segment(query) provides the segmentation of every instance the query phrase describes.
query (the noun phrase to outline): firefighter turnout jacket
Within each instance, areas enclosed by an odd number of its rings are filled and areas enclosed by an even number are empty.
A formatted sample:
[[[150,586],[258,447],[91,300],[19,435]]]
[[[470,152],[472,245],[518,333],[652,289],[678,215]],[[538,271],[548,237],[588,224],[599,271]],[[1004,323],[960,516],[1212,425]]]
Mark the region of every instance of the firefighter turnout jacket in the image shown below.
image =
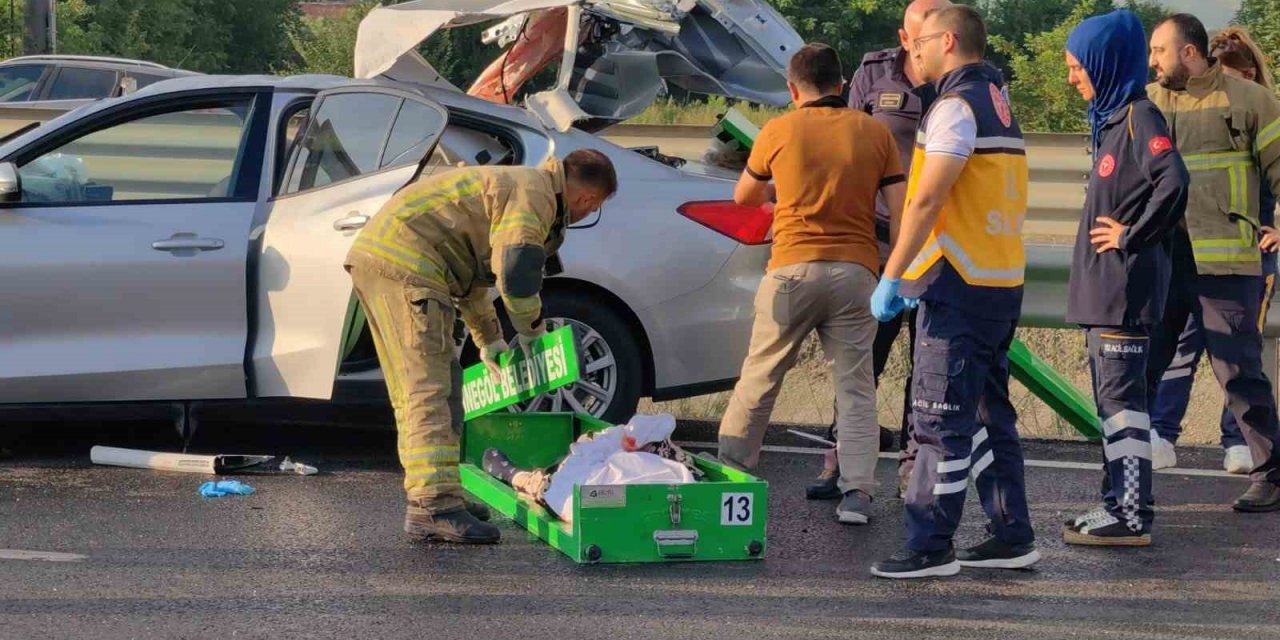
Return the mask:
[[[481,167],[457,169],[419,179],[398,191],[361,231],[347,257],[346,264],[374,271],[385,277],[437,292],[443,302],[456,304],[478,347],[503,339],[501,329],[487,291],[495,285],[515,329],[522,334],[535,333],[542,315],[540,294],[546,258],[556,252],[562,242],[568,218],[563,203],[565,177],[562,164],[553,158],[536,167]]]
[[[1165,116],[1169,130],[1191,176],[1190,189],[1185,217],[1197,270],[1200,275],[1261,275],[1261,266],[1255,226],[1260,218],[1260,181],[1265,180],[1272,193],[1280,193],[1280,101],[1266,88],[1251,81],[1232,77],[1222,72],[1221,65],[1215,63],[1204,75],[1192,77],[1184,90],[1174,91],[1152,84],[1148,86],[1148,95]]]

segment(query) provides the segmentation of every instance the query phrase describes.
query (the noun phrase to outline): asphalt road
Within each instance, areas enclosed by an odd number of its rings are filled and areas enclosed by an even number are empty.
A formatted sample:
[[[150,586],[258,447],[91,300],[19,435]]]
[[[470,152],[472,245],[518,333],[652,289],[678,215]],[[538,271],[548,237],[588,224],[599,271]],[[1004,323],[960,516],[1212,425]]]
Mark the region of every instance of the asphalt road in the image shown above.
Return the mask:
[[[1123,550],[1064,548],[1057,528],[1062,519],[1094,507],[1098,471],[1034,466],[1028,470],[1030,498],[1044,559],[1034,572],[967,570],[956,578],[902,583],[872,579],[867,566],[897,549],[901,531],[900,503],[892,496],[893,462],[880,462],[882,487],[871,526],[845,527],[834,522],[833,503],[804,501],[801,487],[819,469],[820,457],[798,452],[766,452],[760,474],[772,485],[768,559],[760,562],[642,566],[578,566],[505,521],[503,545],[486,548],[412,545],[400,535],[401,504],[393,435],[385,431],[207,423],[193,445],[203,451],[286,454],[320,467],[321,476],[236,475],[258,489],[254,496],[204,500],[196,494],[202,476],[91,466],[87,448],[96,443],[163,448],[175,445],[167,426],[145,423],[5,425],[0,476],[0,638],[453,638],[470,639],[719,638],[1280,638],[1280,514],[1245,517],[1225,507],[1247,484],[1238,478],[1167,474],[1157,477],[1158,521],[1153,547]],[[1029,459],[1092,461],[1099,455],[1093,446],[1029,443]],[[960,543],[976,542],[981,535],[981,512],[971,500]],[[1190,465],[1215,466],[1216,451],[1181,456]],[[710,434],[694,425],[680,433],[685,440],[706,440]],[[31,551],[75,554],[47,560],[28,559]],[[775,444],[803,447],[805,442],[778,435]]]

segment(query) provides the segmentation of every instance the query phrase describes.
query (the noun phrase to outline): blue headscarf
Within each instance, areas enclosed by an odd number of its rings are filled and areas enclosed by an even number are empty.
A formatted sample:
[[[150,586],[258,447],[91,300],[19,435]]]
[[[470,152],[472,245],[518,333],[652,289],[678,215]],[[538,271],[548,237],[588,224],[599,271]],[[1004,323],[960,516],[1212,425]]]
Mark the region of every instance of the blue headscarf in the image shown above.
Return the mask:
[[[1141,23],[1136,15],[1126,10],[1119,10],[1086,19],[1071,32],[1066,43],[1066,48],[1080,63],[1088,75],[1096,94],[1088,107],[1094,150],[1099,146],[1102,128],[1113,115],[1134,101],[1145,96],[1148,71],[1147,40]]]

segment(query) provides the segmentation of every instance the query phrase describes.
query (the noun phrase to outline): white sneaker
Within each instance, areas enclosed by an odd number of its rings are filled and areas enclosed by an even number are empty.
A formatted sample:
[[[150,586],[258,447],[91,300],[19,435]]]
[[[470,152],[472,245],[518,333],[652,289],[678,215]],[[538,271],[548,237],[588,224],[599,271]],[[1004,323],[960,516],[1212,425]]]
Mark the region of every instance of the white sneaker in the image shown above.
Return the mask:
[[[1225,451],[1223,466],[1227,473],[1242,475],[1246,475],[1252,472],[1254,466],[1249,447],[1242,445],[1228,447]]]
[[[1163,439],[1154,431],[1151,432],[1152,455],[1152,469],[1157,470],[1176,467],[1177,463],[1177,458],[1175,448],[1173,444]]]

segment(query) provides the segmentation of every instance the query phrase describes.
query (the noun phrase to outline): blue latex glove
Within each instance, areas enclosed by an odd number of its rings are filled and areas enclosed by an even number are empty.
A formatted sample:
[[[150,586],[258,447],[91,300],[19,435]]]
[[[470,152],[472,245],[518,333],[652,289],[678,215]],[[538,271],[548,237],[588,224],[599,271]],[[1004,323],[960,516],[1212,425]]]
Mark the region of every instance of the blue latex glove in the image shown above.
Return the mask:
[[[234,480],[222,480],[217,482],[211,481],[203,483],[199,488],[200,495],[204,497],[222,497],[228,495],[252,495],[255,491],[251,486]]]
[[[871,312],[880,322],[886,322],[895,317],[906,308],[906,302],[898,293],[901,280],[882,277],[872,295],[870,300]]]

